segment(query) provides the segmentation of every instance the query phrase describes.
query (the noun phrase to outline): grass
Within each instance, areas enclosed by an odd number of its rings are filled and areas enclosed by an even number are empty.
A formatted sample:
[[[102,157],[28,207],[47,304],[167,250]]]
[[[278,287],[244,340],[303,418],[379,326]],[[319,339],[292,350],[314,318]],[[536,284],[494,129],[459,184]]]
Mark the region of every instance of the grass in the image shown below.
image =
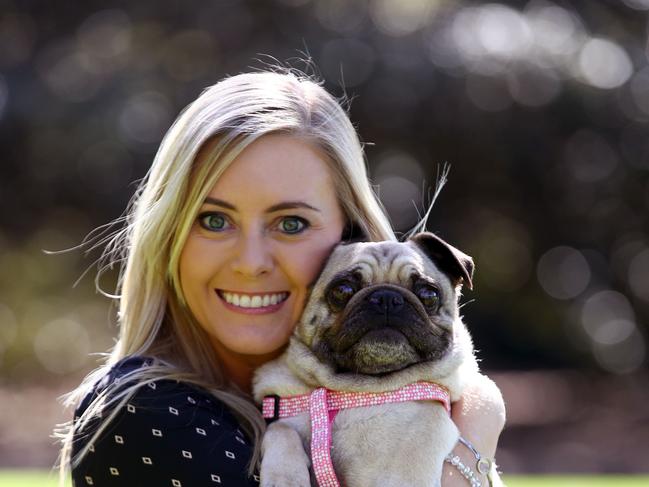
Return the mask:
[[[562,476],[556,475],[545,475],[525,476],[512,475],[504,477],[507,487],[636,487],[649,487],[649,476],[640,476],[604,475],[596,476],[566,475]],[[5,487],[58,487],[58,479],[55,474],[38,470],[8,470],[0,470],[0,486]],[[65,487],[70,487],[70,482]]]
[[[5,487],[58,487],[58,477],[56,473],[42,470],[5,469],[1,469],[0,472],[0,486]],[[72,482],[68,482],[65,487],[70,487]]]
[[[507,487],[613,487],[645,487],[649,486],[649,476],[602,475],[593,476],[585,475],[543,475],[525,476],[511,475],[504,478]]]

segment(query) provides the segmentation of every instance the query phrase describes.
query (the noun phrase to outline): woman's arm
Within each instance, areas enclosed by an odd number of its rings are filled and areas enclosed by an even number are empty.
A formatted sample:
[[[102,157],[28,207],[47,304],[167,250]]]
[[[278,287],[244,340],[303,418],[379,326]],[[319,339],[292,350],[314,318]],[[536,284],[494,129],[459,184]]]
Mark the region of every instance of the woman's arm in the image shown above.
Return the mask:
[[[460,400],[453,404],[452,417],[463,437],[470,442],[483,457],[494,459],[499,437],[504,427],[506,417],[504,401],[501,392],[493,381],[484,375],[476,375],[476,379],[468,385]],[[445,462],[444,466],[442,483],[443,487],[465,487],[470,484],[459,472],[455,467]],[[475,471],[476,459],[468,448],[458,443],[452,453],[458,455],[464,464],[470,467]],[[494,467],[493,486],[499,486],[503,485]],[[483,486],[488,486],[486,476],[479,476]]]

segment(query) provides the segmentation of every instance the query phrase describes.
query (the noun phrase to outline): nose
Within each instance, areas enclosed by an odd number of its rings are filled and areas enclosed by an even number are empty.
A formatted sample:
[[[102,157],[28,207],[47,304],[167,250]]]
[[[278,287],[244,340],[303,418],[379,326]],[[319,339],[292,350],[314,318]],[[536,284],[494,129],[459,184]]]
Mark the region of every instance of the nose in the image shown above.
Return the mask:
[[[261,236],[255,236],[247,235],[241,237],[237,243],[236,251],[232,261],[232,269],[236,272],[246,277],[258,277],[268,273],[272,270],[273,264],[273,260],[270,249],[268,245]]]
[[[382,314],[398,312],[404,305],[404,298],[399,292],[388,289],[380,289],[375,291],[370,295],[368,300],[375,310]]]

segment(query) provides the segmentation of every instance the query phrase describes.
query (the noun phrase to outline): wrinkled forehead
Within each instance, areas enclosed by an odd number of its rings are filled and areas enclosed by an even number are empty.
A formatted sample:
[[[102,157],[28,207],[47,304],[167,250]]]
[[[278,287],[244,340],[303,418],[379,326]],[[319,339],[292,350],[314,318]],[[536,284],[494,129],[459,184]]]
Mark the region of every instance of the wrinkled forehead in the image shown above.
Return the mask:
[[[435,270],[431,262],[411,242],[401,243],[391,241],[387,242],[365,242],[343,245],[336,248],[325,270],[327,280],[334,278],[337,273],[352,271],[361,275],[364,283],[371,284],[377,282],[398,284],[408,282],[413,276],[429,274]]]

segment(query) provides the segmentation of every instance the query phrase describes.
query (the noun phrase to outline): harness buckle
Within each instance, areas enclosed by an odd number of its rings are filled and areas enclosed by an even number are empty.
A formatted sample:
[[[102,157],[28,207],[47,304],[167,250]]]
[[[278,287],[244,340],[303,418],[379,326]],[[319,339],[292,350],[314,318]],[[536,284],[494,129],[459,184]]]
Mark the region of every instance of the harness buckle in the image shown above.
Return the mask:
[[[266,418],[267,425],[275,421],[280,418],[279,411],[280,413],[280,396],[276,394],[271,394],[273,395],[268,395],[264,396],[264,399],[273,399],[273,416],[269,418]]]

